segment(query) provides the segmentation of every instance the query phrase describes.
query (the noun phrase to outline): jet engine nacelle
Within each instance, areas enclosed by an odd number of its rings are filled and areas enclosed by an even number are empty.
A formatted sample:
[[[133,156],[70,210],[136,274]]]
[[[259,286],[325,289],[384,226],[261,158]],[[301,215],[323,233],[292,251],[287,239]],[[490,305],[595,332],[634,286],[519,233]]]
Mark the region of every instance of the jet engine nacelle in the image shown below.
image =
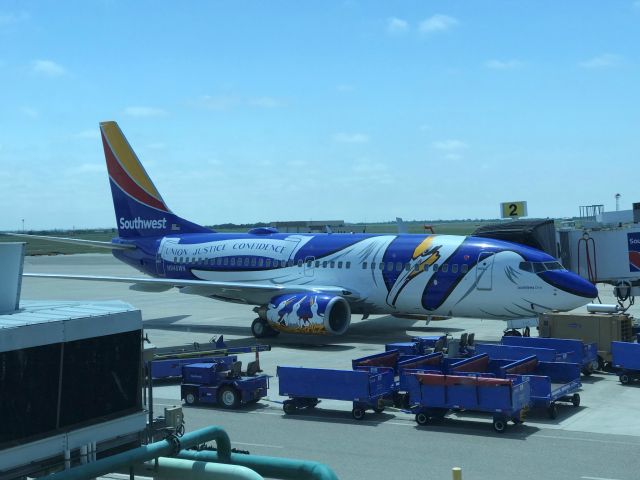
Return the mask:
[[[324,333],[343,334],[349,328],[351,317],[351,312],[349,304],[344,298],[337,296],[307,293],[282,295],[272,298],[266,310],[266,317],[271,327],[280,331],[295,333],[320,334]]]

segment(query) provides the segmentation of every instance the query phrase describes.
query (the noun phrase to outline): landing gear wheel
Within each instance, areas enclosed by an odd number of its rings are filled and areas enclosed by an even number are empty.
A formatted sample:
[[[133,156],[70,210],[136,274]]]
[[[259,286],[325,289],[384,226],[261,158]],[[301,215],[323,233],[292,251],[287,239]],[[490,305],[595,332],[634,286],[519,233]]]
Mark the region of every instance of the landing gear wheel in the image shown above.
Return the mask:
[[[296,406],[293,401],[289,400],[287,400],[283,402],[283,410],[285,414],[291,414],[295,413],[297,409]]]
[[[191,405],[193,405],[197,403],[197,399],[194,393],[189,393],[185,396],[185,400],[186,404]]]
[[[365,414],[365,410],[361,408],[357,407],[355,408],[353,408],[352,413],[353,418],[357,420],[361,420],[364,418]]]
[[[251,328],[252,333],[255,338],[260,338],[273,337],[277,336],[280,332],[272,328],[268,323],[268,322],[260,318],[256,318],[252,323]]]
[[[573,405],[576,408],[580,406],[581,399],[579,394],[578,393],[574,393],[571,398],[571,402]]]
[[[423,426],[429,423],[429,418],[426,414],[421,412],[421,413],[416,414],[415,419],[416,423],[421,426]]]
[[[623,373],[619,375],[619,379],[622,384],[626,384],[625,385],[630,383],[630,378],[628,374],[624,373]]]
[[[226,409],[236,409],[240,404],[240,395],[238,391],[232,386],[225,386],[220,388],[218,392],[218,401],[219,405]]]
[[[493,421],[493,428],[496,432],[500,433],[504,433],[506,431],[507,427],[507,423],[504,419],[498,418],[494,418]]]
[[[556,404],[554,403],[552,403],[547,409],[547,411],[549,418],[554,419],[556,419],[558,415],[558,408]]]

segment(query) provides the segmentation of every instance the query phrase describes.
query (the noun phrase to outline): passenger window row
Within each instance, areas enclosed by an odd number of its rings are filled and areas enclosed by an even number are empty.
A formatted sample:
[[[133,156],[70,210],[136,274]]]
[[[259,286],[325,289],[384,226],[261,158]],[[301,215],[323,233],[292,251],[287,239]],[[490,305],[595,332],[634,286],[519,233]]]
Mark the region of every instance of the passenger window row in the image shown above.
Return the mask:
[[[463,273],[467,273],[469,268],[468,264],[441,264],[443,265],[433,264],[433,266],[417,264],[412,267],[409,263],[404,264],[400,262],[371,262],[370,264],[367,262],[362,262],[362,269],[370,268],[372,270],[378,270],[390,272],[394,271],[399,272],[404,271],[427,271],[430,269],[435,272],[440,271],[446,273],[450,270],[454,274],[459,272]]]
[[[216,258],[180,257],[174,257],[174,263],[180,264],[187,263],[192,265],[223,266],[234,266],[266,268],[291,267],[297,265],[293,260],[280,260],[268,258],[256,257],[220,257]],[[315,260],[315,268],[326,268],[351,269],[351,261],[344,262],[342,261],[324,261],[322,262]],[[302,267],[306,263],[307,268],[314,266],[314,261],[310,260],[304,261],[300,259],[297,263],[298,267]]]

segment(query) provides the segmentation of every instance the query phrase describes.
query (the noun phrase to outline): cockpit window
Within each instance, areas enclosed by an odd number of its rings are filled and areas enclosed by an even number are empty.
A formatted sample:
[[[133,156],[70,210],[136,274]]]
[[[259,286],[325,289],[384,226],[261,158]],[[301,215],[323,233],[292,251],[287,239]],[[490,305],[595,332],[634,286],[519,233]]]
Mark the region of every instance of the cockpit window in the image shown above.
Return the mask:
[[[544,265],[547,270],[562,270],[564,269],[562,265],[559,262],[555,261],[553,262],[544,262]]]
[[[519,270],[520,269],[527,272],[533,272],[533,268],[531,262],[525,261],[524,262],[520,262],[519,266]]]
[[[545,271],[552,270],[564,270],[564,267],[560,263],[556,261],[548,262],[533,262],[525,261],[519,263],[519,269],[527,272],[536,273],[541,273]]]

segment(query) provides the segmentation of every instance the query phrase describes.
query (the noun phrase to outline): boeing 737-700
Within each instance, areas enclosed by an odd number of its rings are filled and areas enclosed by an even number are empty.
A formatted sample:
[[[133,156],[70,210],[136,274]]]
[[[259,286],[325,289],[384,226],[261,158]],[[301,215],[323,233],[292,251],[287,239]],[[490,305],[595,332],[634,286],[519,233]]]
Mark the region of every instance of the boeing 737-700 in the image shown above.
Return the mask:
[[[103,121],[100,127],[119,235],[110,242],[46,237],[52,240],[87,244],[111,250],[115,257],[153,278],[28,274],[34,276],[131,283],[134,289],[158,293],[176,287],[183,293],[199,295],[218,300],[254,305],[257,316],[251,327],[254,336],[262,337],[284,332],[343,334],[349,328],[352,314],[388,314],[413,318],[440,316],[475,317],[506,320],[532,317],[551,310],[567,311],[585,304],[598,295],[594,285],[563,268],[557,260],[544,252],[513,243],[471,236],[403,234],[281,234],[272,228],[255,228],[244,234],[219,233],[179,217],[170,210],[116,123]]]

